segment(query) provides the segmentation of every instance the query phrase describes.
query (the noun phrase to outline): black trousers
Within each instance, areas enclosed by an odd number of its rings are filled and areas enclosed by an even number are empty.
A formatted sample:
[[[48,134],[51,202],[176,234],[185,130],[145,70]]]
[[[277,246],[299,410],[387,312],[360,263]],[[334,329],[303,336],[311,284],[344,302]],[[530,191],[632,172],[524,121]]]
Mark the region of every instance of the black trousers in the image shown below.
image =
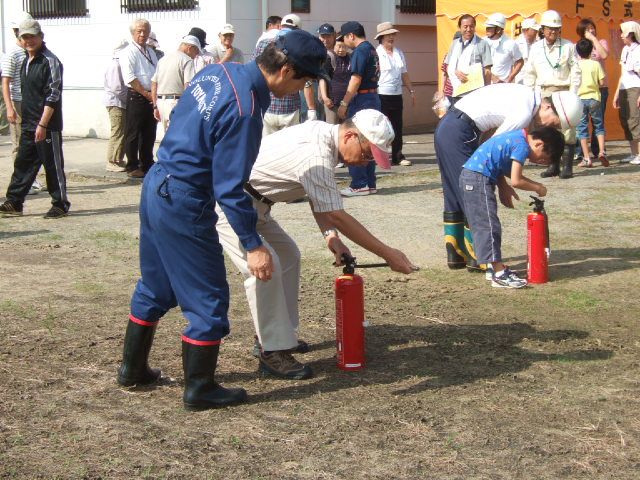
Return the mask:
[[[381,103],[381,112],[388,117],[395,133],[394,139],[392,143],[392,163],[398,163],[400,160],[399,155],[402,150],[402,145],[403,139],[402,135],[403,121],[403,99],[402,95],[379,95]]]
[[[125,139],[125,153],[127,158],[126,171],[132,171],[139,168],[145,172],[147,172],[153,164],[153,149],[156,136],[157,122],[154,117],[152,104],[144,97],[131,89],[128,89],[126,116]]]
[[[44,166],[48,191],[52,199],[53,205],[68,211],[70,204],[67,197],[66,184],[66,177],[64,171],[64,161],[62,149],[62,137],[60,132],[47,130],[45,141],[35,142],[35,132],[22,129],[18,149],[14,163],[14,169],[6,196],[15,205],[22,206],[41,166]]]

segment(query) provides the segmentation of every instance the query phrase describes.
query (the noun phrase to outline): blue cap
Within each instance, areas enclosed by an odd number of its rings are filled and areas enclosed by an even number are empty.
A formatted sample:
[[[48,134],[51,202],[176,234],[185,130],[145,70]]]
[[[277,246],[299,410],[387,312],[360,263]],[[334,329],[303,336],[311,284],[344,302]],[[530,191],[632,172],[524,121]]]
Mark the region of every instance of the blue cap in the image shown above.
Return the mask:
[[[284,35],[276,37],[275,46],[285,54],[298,73],[315,78],[320,78],[330,81],[330,78],[324,67],[327,55],[326,48],[318,38],[307,32],[302,30],[293,30]]]
[[[338,34],[339,38],[343,37],[348,34],[353,33],[359,37],[365,37],[365,32],[364,28],[362,24],[356,21],[350,21],[343,24],[342,25],[339,33]]]
[[[318,29],[318,34],[322,35],[327,34],[331,34],[335,33],[335,29],[334,29],[333,25],[329,24],[330,23],[326,23],[321,25]]]

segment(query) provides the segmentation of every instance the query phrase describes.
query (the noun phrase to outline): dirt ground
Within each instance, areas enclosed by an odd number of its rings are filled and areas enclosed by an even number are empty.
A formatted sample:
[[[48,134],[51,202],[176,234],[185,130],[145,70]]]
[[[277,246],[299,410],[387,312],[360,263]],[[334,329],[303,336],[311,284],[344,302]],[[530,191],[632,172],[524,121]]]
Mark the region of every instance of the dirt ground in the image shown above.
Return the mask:
[[[625,150],[612,154],[613,167],[579,171],[572,181],[550,180],[548,202],[552,242],[550,283],[516,291],[492,288],[482,276],[446,269],[441,229],[441,185],[434,169],[381,178],[378,195],[346,200],[346,209],[383,240],[404,250],[423,270],[406,277],[384,269],[361,271],[366,283],[368,368],[347,374],[335,368],[335,324],[332,285],[337,271],[305,204],[277,205],[273,213],[299,243],[303,256],[301,337],[313,344],[311,353],[299,356],[316,371],[313,380],[293,382],[260,377],[251,350],[254,335],[240,277],[230,264],[232,333],[222,346],[218,380],[229,386],[245,386],[251,402],[234,408],[196,413],[183,411],[180,334],[185,322],[177,309],[162,320],[150,359],[168,377],[159,386],[143,389],[121,389],[115,382],[131,294],[139,273],[137,248],[139,184],[70,175],[71,216],[54,222],[41,218],[50,203],[47,193],[28,198],[23,218],[0,218],[0,478],[389,479],[479,479],[638,478],[640,470],[640,302],[637,295],[640,263],[640,168],[616,163]],[[505,253],[512,268],[525,270],[527,197],[513,211],[501,210]],[[377,259],[355,247],[352,251],[363,263]],[[2,170],[0,185],[6,188],[9,172]],[[539,168],[530,168],[532,178],[538,178]]]

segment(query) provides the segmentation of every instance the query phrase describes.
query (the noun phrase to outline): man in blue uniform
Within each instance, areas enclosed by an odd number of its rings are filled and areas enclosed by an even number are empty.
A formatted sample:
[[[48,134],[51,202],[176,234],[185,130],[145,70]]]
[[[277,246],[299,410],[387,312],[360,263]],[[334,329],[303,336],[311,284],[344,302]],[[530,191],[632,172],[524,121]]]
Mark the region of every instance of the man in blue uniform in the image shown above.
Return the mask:
[[[338,116],[342,119],[351,117],[361,110],[368,109],[381,110],[381,104],[377,91],[380,72],[378,55],[372,44],[366,40],[364,28],[359,22],[351,21],[343,24],[337,39],[342,39],[346,46],[353,49],[350,62],[351,76],[346,92],[337,111]],[[376,193],[375,162],[371,162],[366,167],[350,166],[349,173],[352,179],[350,186],[340,191],[343,196],[358,196]]]
[[[229,294],[222,251],[216,231],[215,204],[220,206],[248,254],[248,268],[259,281],[269,281],[273,270],[271,255],[256,231],[257,216],[250,198],[243,189],[259,150],[262,127],[262,116],[269,106],[269,91],[278,97],[300,90],[308,80],[326,76],[323,66],[327,52],[321,42],[307,32],[296,31],[279,38],[253,62],[246,64],[218,64],[207,66],[196,75],[173,111],[170,126],[157,154],[158,162],[145,177],[140,206],[140,252],[141,274],[131,301],[131,312],[124,343],[123,361],[118,374],[118,382],[125,386],[154,383],[160,376],[160,371],[148,367],[148,357],[157,323],[168,310],[178,305],[189,322],[182,336],[183,362],[185,379],[184,404],[189,410],[202,410],[244,401],[247,395],[244,389],[225,389],[214,381],[220,340],[230,332],[227,314]]]

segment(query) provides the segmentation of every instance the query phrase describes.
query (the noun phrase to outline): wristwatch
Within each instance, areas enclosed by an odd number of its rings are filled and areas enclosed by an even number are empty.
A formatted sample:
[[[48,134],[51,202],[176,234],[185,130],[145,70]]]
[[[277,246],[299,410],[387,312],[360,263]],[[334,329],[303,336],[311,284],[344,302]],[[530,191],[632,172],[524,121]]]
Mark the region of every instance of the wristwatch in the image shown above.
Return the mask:
[[[339,105],[344,107],[348,107],[348,103],[344,102],[344,100],[341,100],[339,104]]]
[[[326,238],[331,235],[334,234],[338,237],[338,233],[337,229],[333,228],[331,228],[322,232],[323,237]]]

